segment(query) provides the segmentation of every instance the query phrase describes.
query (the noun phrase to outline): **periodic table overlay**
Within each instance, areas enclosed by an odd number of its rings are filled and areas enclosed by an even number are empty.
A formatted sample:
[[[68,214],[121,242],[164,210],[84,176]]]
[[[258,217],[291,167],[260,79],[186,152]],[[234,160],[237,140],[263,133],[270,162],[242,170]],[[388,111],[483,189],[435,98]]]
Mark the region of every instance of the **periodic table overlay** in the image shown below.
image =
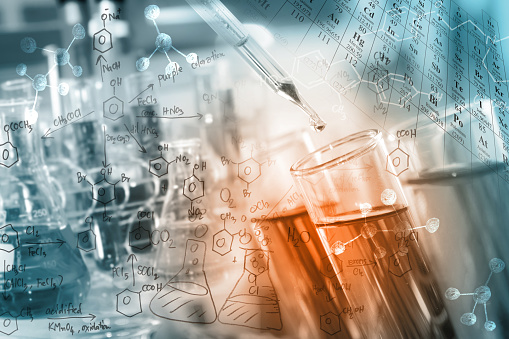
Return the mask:
[[[421,159],[421,165],[440,169],[454,163],[475,167],[477,172],[480,166],[498,175],[500,183],[509,183],[509,113],[506,108],[508,91],[502,46],[505,40],[499,29],[497,21],[483,11],[472,16],[453,1],[407,0],[268,0],[248,0],[241,2],[226,0],[225,4],[244,22],[259,25],[267,29],[277,43],[277,49],[293,57],[290,61],[271,51],[284,67],[291,70],[295,80],[312,88],[314,84],[324,83],[339,94],[344,103],[356,108],[355,115],[350,114],[345,122],[375,128],[380,129],[399,139],[399,131],[416,129],[414,136],[408,132],[401,139],[410,155]],[[419,153],[425,148],[434,154],[430,157]],[[416,139],[422,145],[415,148]]]

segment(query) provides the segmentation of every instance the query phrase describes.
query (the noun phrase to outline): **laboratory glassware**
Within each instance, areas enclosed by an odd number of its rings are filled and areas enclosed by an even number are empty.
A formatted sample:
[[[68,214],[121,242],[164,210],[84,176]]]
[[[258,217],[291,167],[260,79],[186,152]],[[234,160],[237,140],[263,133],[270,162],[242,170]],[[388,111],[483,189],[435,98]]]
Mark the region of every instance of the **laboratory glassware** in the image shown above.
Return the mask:
[[[307,131],[295,131],[267,140],[263,149],[255,152],[252,156],[259,161],[272,164],[262,168],[262,174],[253,185],[252,193],[254,202],[262,200],[270,208],[246,213],[253,216],[251,224],[251,233],[256,242],[256,247],[264,253],[271,282],[274,288],[280,310],[281,327],[276,335],[283,338],[327,338],[333,335],[340,335],[351,338],[356,338],[358,333],[355,322],[348,317],[349,305],[344,294],[342,284],[327,271],[331,266],[326,250],[322,247],[320,238],[305,209],[303,202],[287,171],[293,163],[314,149],[313,143]],[[267,315],[261,316],[260,324],[265,324],[272,317]],[[249,258],[257,254],[255,250]]]
[[[78,305],[86,298],[90,285],[89,272],[76,245],[76,239],[59,205],[58,193],[55,189],[55,179],[50,179],[47,169],[42,159],[41,139],[35,130],[35,124],[37,120],[37,113],[31,109],[32,103],[27,99],[13,99],[0,101],[0,124],[3,128],[2,137],[2,159],[0,169],[0,194],[2,202],[2,244],[3,273],[0,278],[4,297],[0,307],[1,313],[8,312],[13,316],[20,314],[22,309],[30,308],[35,317],[44,317],[48,308],[64,302]]]
[[[420,220],[425,220],[426,214],[433,213],[445,226],[440,233],[440,237],[429,237],[424,245],[436,272],[441,294],[445,295],[448,288],[453,287],[464,293],[473,292],[479,285],[484,285],[490,272],[489,262],[494,258],[502,259],[507,265],[506,245],[509,240],[506,221],[509,216],[505,203],[509,194],[505,173],[506,165],[500,161],[491,162],[491,167],[476,158],[461,144],[448,135],[439,132],[435,123],[429,119],[419,122],[415,144],[415,148],[410,157],[410,173],[404,182],[409,191],[408,197],[417,206],[416,217]],[[472,297],[464,296],[457,300],[446,300],[445,303],[458,336],[462,338],[503,338],[508,330],[506,305],[509,301],[509,293],[506,288],[509,277],[507,269],[492,276],[487,286],[491,289],[491,298],[486,305],[487,311],[485,315],[481,302],[474,308],[475,301]],[[477,321],[468,327],[461,320],[463,315],[471,312],[477,315]],[[504,151],[504,146],[501,142],[489,145],[494,148],[499,160]],[[477,126],[467,120],[464,124],[466,130],[482,133]],[[458,111],[451,106],[446,112],[446,118],[451,120]],[[487,331],[484,326],[488,320],[496,324],[494,331]],[[404,121],[398,128],[403,129],[415,124],[415,121]],[[471,138],[477,142],[479,138]]]
[[[298,106],[301,110],[309,116],[311,126],[317,131],[321,131],[325,128],[326,124],[319,116],[301,96],[291,77],[277,62],[268,52],[264,49],[248,34],[246,29],[238,19],[218,0],[186,0],[189,4],[217,34],[224,38],[228,43],[232,45],[248,64],[251,68],[257,72],[274,92]]]
[[[291,173],[302,196],[308,212],[319,233],[322,242],[331,260],[331,273],[343,284],[352,284],[345,292],[351,308],[364,310],[354,314],[364,338],[454,338],[455,334],[448,314],[444,306],[444,296],[438,288],[434,274],[418,241],[418,228],[414,223],[399,180],[386,169],[387,151],[380,131],[366,130],[340,139],[304,157],[292,166]],[[431,218],[424,228],[431,233],[437,230],[439,221]]]

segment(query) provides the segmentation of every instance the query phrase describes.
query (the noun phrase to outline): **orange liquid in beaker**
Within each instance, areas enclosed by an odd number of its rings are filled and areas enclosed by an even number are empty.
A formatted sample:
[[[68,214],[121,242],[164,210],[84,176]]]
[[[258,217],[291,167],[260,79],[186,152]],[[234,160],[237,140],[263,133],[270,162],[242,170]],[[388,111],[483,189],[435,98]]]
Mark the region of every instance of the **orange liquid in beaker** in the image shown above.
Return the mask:
[[[407,207],[391,211],[374,209],[370,214],[379,214],[373,217],[351,216],[353,220],[317,225],[322,242],[331,253],[333,269],[338,275],[341,282],[351,285],[351,290],[346,292],[349,303],[355,308],[363,306],[363,313],[357,315],[363,334],[368,337],[399,338],[445,338],[454,337],[454,333],[442,299],[442,294],[438,288],[425,256],[418,243],[420,230],[416,230]]]

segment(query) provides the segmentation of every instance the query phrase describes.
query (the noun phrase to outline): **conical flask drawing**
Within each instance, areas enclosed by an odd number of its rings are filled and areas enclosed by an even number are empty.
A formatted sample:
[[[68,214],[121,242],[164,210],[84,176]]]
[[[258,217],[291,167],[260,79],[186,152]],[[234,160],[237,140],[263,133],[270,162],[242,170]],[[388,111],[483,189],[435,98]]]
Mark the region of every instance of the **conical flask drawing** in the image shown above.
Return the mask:
[[[244,261],[244,271],[220,311],[219,316],[219,321],[224,324],[229,324],[264,330],[282,330],[281,315],[277,295],[269,275],[269,259],[268,252],[260,249],[246,249]]]
[[[186,250],[182,269],[155,295],[150,304],[150,308],[153,314],[162,318],[177,321],[192,323],[202,323],[206,324],[213,323],[217,317],[216,310],[204,270],[204,262],[206,250],[206,242],[189,239],[186,244]]]

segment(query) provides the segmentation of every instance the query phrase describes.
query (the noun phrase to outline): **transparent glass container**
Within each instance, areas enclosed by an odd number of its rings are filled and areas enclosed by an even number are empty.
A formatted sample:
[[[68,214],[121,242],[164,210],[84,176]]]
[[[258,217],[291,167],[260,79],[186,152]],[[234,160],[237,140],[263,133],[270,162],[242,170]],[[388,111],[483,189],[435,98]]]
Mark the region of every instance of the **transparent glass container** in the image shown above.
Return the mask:
[[[373,130],[367,130],[340,139],[306,156],[292,166],[291,173],[298,188],[303,197],[307,211],[319,234],[330,260],[329,273],[343,285],[348,286],[344,291],[360,330],[360,338],[454,338],[455,334],[434,274],[419,243],[420,228],[432,233],[438,229],[439,219],[431,219],[422,227],[415,225],[399,181],[386,166],[388,153],[380,132]]]
[[[2,159],[0,163],[0,195],[2,203],[0,232],[2,236],[0,252],[2,259],[3,272],[0,276],[3,296],[0,313],[8,312],[12,316],[19,315],[22,309],[30,308],[33,317],[46,317],[46,310],[61,304],[79,305],[87,296],[90,286],[89,272],[76,245],[76,239],[59,205],[59,199],[54,180],[49,177],[47,169],[41,158],[41,140],[35,129],[37,113],[31,110],[32,102],[24,99],[0,100],[0,124],[3,130],[1,134],[1,145]]]

